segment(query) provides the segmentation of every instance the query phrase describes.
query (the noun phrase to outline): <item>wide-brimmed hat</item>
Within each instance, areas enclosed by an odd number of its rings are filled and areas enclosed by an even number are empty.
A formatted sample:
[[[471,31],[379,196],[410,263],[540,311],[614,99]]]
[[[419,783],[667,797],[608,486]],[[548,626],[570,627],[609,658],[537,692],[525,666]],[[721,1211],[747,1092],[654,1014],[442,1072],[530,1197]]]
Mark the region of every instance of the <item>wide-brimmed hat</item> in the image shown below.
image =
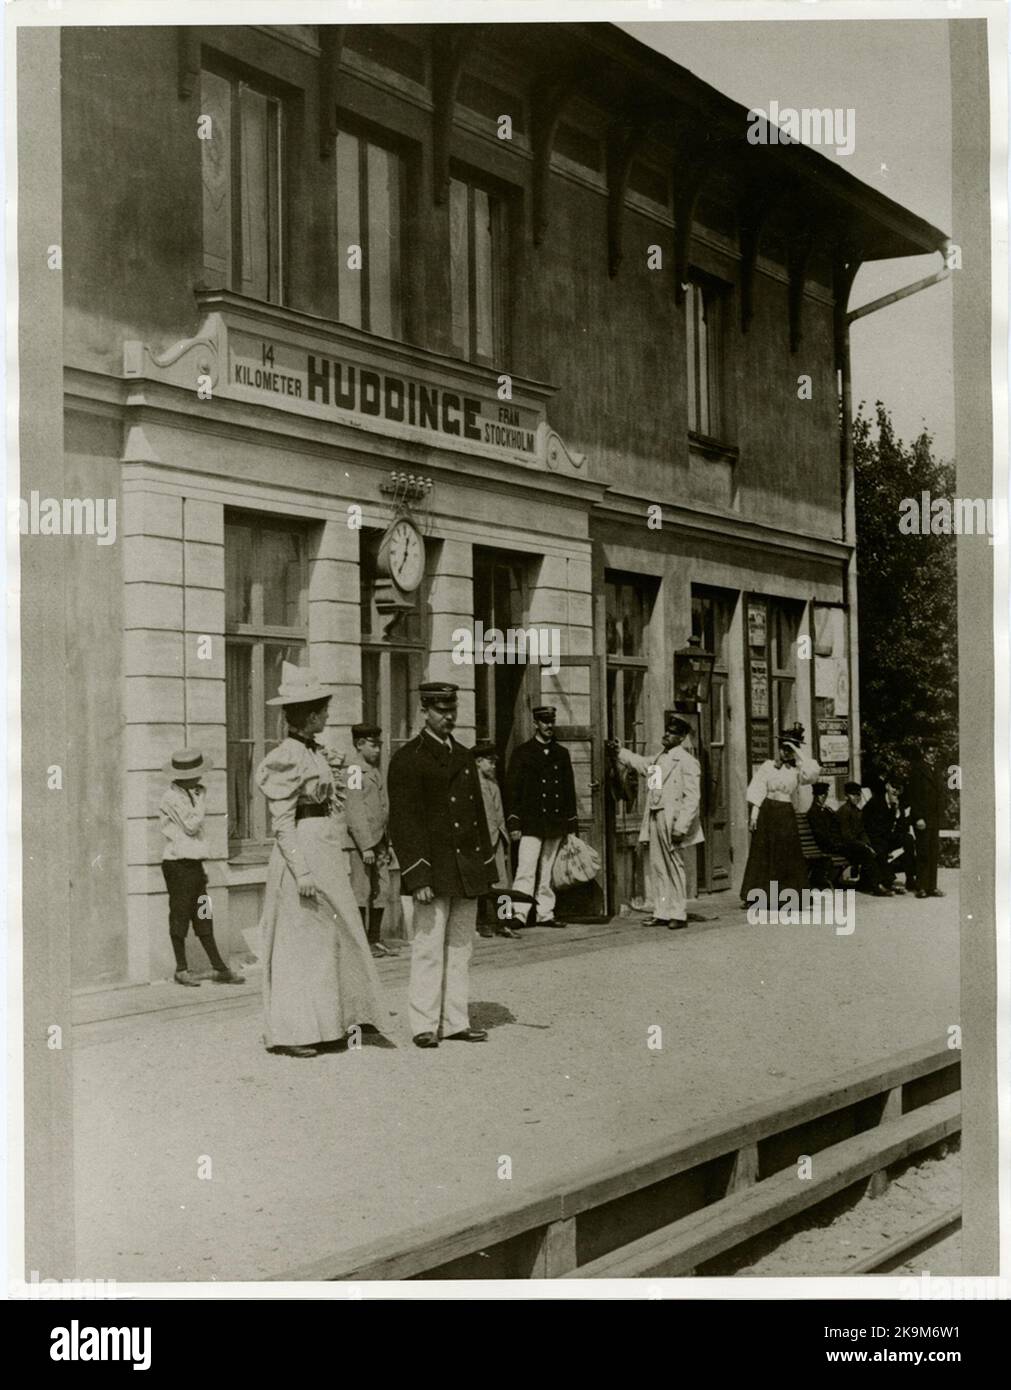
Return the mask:
[[[803,746],[805,735],[805,731],[803,725],[796,723],[791,728],[784,731],[779,735],[778,744],[786,744],[798,749]]]
[[[174,752],[163,768],[164,774],[173,780],[198,778],[207,768],[207,763],[201,750],[193,747],[185,747]]]
[[[326,689],[311,670],[283,660],[281,682],[277,696],[264,702],[270,706],[296,704],[330,698],[333,692]]]

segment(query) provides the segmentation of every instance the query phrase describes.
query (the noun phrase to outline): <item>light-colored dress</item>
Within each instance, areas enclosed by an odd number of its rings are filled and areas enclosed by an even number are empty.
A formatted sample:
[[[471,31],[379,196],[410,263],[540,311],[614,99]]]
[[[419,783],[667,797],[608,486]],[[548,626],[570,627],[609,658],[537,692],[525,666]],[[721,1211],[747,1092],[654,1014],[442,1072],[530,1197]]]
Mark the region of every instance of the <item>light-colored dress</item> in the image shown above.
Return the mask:
[[[275,840],[268,873],[261,926],[264,952],[263,991],[267,1047],[308,1045],[342,1038],[353,1024],[370,1023],[384,1031],[389,1025],[389,1016],[350,882],[343,847],[343,828],[335,813],[296,818],[297,806],[330,806],[335,784],[333,771],[324,752],[289,736],[267,755],[256,771],[256,783],[269,801]],[[296,877],[311,874],[319,889],[316,901],[299,897]]]

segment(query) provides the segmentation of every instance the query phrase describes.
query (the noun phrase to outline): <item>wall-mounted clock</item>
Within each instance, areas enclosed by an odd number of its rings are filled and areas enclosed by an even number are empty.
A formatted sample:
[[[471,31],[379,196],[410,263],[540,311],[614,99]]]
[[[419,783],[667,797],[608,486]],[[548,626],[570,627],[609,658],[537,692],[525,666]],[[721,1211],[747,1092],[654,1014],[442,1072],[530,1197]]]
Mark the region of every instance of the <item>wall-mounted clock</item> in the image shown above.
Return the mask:
[[[380,544],[377,557],[379,571],[390,578],[402,592],[412,593],[420,586],[425,572],[425,548],[423,538],[413,523],[407,517],[400,517],[389,527]]]

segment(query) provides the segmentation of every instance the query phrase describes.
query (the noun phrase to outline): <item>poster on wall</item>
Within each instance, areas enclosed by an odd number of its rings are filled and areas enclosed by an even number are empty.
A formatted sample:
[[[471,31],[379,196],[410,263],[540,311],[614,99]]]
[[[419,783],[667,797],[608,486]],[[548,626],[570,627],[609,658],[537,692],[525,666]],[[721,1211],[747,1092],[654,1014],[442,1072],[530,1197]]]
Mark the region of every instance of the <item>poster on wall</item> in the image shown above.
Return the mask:
[[[764,648],[766,644],[766,609],[764,604],[756,603],[748,603],[748,639],[750,647]]]
[[[849,772],[850,758],[849,717],[823,716],[817,720],[818,742],[818,759],[823,775],[832,775]]]
[[[769,715],[768,684],[767,663],[763,660],[752,660],[750,664],[751,676],[751,714],[754,719],[767,719]]]

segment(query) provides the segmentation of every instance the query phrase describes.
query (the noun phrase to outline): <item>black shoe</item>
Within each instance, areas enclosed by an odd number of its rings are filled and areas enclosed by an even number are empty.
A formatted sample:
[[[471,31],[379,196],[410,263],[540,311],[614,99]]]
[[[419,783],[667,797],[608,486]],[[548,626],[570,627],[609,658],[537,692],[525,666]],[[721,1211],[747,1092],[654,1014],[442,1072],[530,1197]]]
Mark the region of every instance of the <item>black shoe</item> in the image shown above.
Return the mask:
[[[188,987],[200,987],[200,982],[193,975],[191,971],[187,969],[176,971],[173,978],[177,984]]]
[[[211,977],[213,982],[219,984],[232,984],[236,985],[245,983],[245,977],[227,967],[225,970],[215,970]]]
[[[539,927],[556,929],[565,928],[567,924],[554,918],[543,921],[539,921],[534,924]]]
[[[319,1054],[317,1048],[309,1046],[277,1046],[269,1050],[276,1054],[300,1058],[306,1058],[315,1057]]]
[[[879,885],[871,890],[873,896],[880,897],[888,897],[892,896],[892,891]]]
[[[478,928],[478,934],[480,937],[490,939],[494,934],[491,928],[486,926],[482,926]]]
[[[439,1046],[439,1040],[435,1032],[423,1032],[413,1037],[413,1041],[416,1046],[420,1048],[434,1048]]]
[[[905,895],[907,890],[899,884],[892,884],[890,890],[893,895]]]
[[[936,889],[930,890],[927,896],[934,897],[944,897],[946,893],[942,890]]]
[[[654,916],[642,922],[642,925],[647,926],[670,926],[670,919],[665,919]]]
[[[446,1036],[443,1040],[457,1040],[471,1042],[483,1042],[487,1040],[488,1034],[486,1030],[471,1028]]]
[[[930,895],[926,890],[922,889],[918,889],[915,895],[917,899],[927,899]]]
[[[508,926],[503,925],[498,927],[494,934],[500,936],[515,939],[519,939],[519,933]]]
[[[687,920],[681,920],[675,919],[666,922],[666,925],[669,930],[676,930],[686,928],[688,924]]]

